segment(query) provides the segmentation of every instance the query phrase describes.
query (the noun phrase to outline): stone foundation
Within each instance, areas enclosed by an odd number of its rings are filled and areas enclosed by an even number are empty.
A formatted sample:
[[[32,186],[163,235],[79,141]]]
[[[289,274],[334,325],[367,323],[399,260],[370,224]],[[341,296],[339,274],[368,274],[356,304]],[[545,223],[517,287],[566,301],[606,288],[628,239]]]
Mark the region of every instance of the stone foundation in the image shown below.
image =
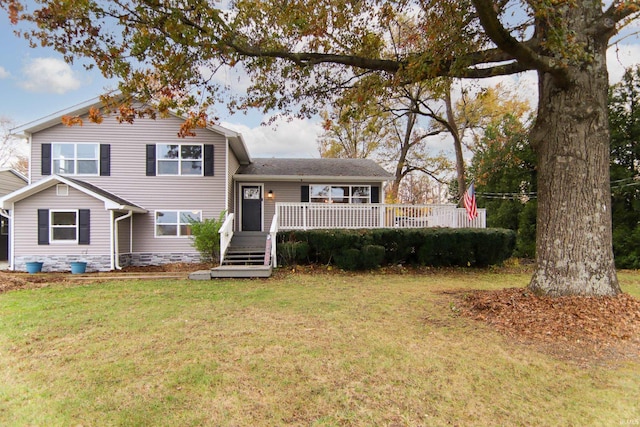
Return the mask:
[[[70,262],[83,261],[87,262],[86,272],[111,271],[111,259],[109,255],[42,255],[40,256],[24,256],[15,258],[15,270],[20,271],[26,271],[26,262],[37,261],[43,262],[42,272],[67,272],[71,271]],[[143,266],[160,265],[174,263],[199,263],[201,260],[199,253],[132,253],[134,254],[119,254],[119,261],[120,267],[133,266]]]

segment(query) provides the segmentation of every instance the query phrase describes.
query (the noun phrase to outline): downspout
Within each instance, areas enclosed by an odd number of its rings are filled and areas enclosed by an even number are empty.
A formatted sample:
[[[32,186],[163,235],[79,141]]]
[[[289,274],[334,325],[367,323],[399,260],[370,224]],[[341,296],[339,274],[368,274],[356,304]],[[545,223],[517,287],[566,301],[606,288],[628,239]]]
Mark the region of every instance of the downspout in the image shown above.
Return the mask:
[[[4,209],[0,209],[0,215],[8,219],[9,221],[9,261],[9,269],[14,271],[14,228],[12,215],[8,211]],[[13,212],[13,209],[10,211]]]
[[[118,252],[119,244],[118,238],[119,230],[119,226],[118,222],[124,219],[131,218],[134,211],[129,210],[128,213],[115,219],[114,222],[115,226],[114,241],[115,249],[113,253],[114,255],[114,259],[115,269],[119,270],[123,269],[122,268],[119,263],[119,256]],[[130,232],[130,248],[132,243],[131,234]],[[112,213],[113,215],[113,210]]]
[[[114,240],[116,239],[115,228],[115,214],[114,210],[110,210],[110,222],[109,226],[110,230],[110,270],[115,270],[115,255],[114,257],[115,244]]]

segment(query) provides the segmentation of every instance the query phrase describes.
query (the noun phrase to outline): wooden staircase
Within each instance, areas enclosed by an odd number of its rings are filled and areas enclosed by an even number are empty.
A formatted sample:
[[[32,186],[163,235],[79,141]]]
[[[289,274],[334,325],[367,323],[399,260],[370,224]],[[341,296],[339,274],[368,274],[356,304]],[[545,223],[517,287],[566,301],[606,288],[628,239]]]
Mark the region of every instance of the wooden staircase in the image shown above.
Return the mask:
[[[239,232],[234,234],[223,260],[221,266],[233,266],[264,265],[267,233],[259,232]]]
[[[220,267],[216,267],[209,270],[204,270],[192,273],[189,277],[195,280],[207,280],[213,278],[241,278],[270,277],[272,270],[270,259],[270,252],[267,257],[267,241],[268,233],[260,232],[236,232],[233,236],[228,249],[221,263]]]

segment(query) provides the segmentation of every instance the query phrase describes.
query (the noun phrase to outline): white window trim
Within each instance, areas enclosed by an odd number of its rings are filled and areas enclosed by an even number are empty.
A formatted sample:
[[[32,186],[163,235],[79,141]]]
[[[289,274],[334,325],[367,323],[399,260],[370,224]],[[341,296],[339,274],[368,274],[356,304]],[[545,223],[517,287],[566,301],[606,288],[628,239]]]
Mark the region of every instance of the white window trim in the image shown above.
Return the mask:
[[[68,196],[69,194],[69,186],[66,184],[57,184],[56,187],[56,195],[59,196]]]
[[[59,175],[82,176],[100,176],[100,142],[63,142],[59,141],[57,142],[51,142],[51,172],[56,175],[55,168],[55,160],[60,160],[60,158],[54,157],[54,146],[63,144],[70,145],[74,145],[74,155],[73,159],[74,165],[74,173],[63,173]],[[87,159],[89,158],[78,159],[77,148],[78,150],[78,145],[93,145],[97,146],[97,158]],[[96,173],[78,173],[78,160],[94,160],[97,164]],[[70,160],[69,158],[64,160]]]
[[[79,210],[69,209],[51,209],[49,212],[49,242],[53,244],[78,244],[79,234]],[[75,236],[75,240],[62,240],[54,239],[54,234],[53,232],[54,228],[73,228],[70,226],[54,226],[53,219],[54,213],[75,213],[75,226],[73,227],[76,231]]]
[[[316,186],[321,187],[326,187],[328,186],[331,190],[331,187],[349,187],[348,203],[339,202],[339,204],[355,204],[351,201],[355,198],[361,200],[365,198],[361,196],[353,197],[353,187],[367,187],[369,190],[368,200],[364,204],[371,204],[371,185],[367,185],[365,184],[361,185],[343,184],[337,184],[309,184],[309,203],[323,203],[311,200],[314,198],[312,192],[312,187]],[[327,203],[333,203],[331,195],[331,191],[329,191]]]
[[[180,239],[189,238],[191,235],[180,235],[180,226],[185,224],[180,224],[180,212],[189,212],[193,214],[194,212],[198,212],[200,221],[202,221],[202,210],[190,209],[182,209],[178,210],[174,209],[158,209],[154,211],[154,238],[165,239],[163,238],[174,239],[178,238]],[[173,223],[157,224],[157,212],[175,212],[177,217],[177,223]],[[177,233],[176,235],[158,235],[157,230],[157,225],[176,225]]]
[[[204,144],[173,143],[156,143],[156,176],[176,176],[193,177],[204,176],[205,161],[204,158]],[[201,163],[201,174],[182,174],[182,149],[181,151],[182,146],[201,146],[201,157],[199,160]],[[176,145],[179,147],[177,159],[167,159],[161,158],[158,154],[159,146],[167,146],[170,145]],[[162,161],[167,162],[172,161],[178,163],[178,174],[172,174],[160,173],[160,169],[159,164]],[[196,161],[199,159],[183,159],[186,161],[190,161],[191,160]]]

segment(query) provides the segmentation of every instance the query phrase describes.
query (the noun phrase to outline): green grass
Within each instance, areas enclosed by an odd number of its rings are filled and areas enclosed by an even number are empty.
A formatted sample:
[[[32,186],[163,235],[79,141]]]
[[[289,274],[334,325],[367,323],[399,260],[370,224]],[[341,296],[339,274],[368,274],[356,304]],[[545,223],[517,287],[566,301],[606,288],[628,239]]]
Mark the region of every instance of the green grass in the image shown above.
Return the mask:
[[[514,343],[480,323],[453,315],[443,291],[455,289],[490,289],[526,285],[529,275],[463,271],[455,273],[434,272],[423,275],[285,275],[277,279],[199,282],[183,281],[121,281],[79,286],[56,285],[40,289],[16,291],[0,295],[0,426],[259,426],[292,425],[317,426],[370,425],[434,426],[445,425],[616,425],[640,423],[640,363],[636,360],[604,366],[581,367],[539,352],[535,348]],[[640,273],[620,272],[624,291],[640,296]]]

